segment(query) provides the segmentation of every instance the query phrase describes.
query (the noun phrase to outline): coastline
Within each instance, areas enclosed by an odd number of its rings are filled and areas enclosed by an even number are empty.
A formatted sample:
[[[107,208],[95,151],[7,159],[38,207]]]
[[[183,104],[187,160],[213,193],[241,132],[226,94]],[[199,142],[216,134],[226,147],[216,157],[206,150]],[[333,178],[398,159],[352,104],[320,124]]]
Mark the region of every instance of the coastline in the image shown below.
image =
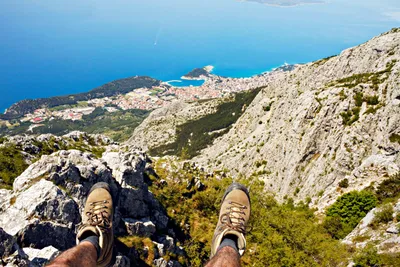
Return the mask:
[[[211,74],[212,71],[215,70],[215,66],[209,65],[202,68],[207,71],[211,75],[209,76],[202,75],[199,77],[189,77],[184,75],[178,79],[173,79],[165,81],[161,81],[161,84],[173,87],[198,87],[202,86],[205,82],[211,78],[219,77],[237,79],[247,79],[261,75],[262,75],[280,68],[281,67],[291,65],[285,62],[285,63],[277,67],[272,67],[265,71],[262,70],[258,71],[252,71],[250,75],[250,73],[245,74],[241,71],[237,71],[238,74],[224,76],[219,74]],[[14,104],[21,101],[17,101],[7,107],[2,108],[2,113],[0,114],[5,114],[8,108]],[[50,97],[42,97],[45,98],[52,98]]]

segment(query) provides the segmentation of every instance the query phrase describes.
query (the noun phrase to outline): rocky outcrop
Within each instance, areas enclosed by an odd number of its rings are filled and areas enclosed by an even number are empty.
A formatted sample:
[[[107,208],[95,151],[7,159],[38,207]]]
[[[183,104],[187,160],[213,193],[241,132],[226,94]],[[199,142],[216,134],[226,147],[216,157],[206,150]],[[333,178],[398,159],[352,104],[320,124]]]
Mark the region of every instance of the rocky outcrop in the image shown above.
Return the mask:
[[[16,241],[14,237],[11,235],[10,235],[1,228],[0,229],[0,255],[4,256],[8,256],[12,252],[15,250],[15,245]]]
[[[114,225],[115,236],[128,236],[132,235],[152,238],[155,243],[163,243],[159,240],[170,240],[164,251],[178,252],[182,255],[183,251],[175,246],[174,234],[173,230],[167,228],[169,220],[163,208],[149,191],[143,177],[143,173],[149,160],[145,154],[136,151],[126,152],[107,152],[102,159],[95,158],[92,154],[74,150],[63,150],[49,155],[44,155],[40,160],[33,164],[14,181],[13,191],[0,190],[0,233],[2,241],[0,248],[2,255],[14,254],[5,261],[12,265],[22,265],[29,262],[40,265],[61,251],[74,246],[77,226],[81,221],[81,213],[88,193],[92,185],[98,182],[107,182],[110,186],[115,204]],[[126,249],[122,249],[116,260],[123,267],[129,265],[130,260],[134,260],[134,254],[126,253]],[[116,247],[116,254],[120,249]],[[159,253],[159,257],[166,255]],[[163,234],[168,232],[169,236]]]
[[[212,99],[212,100],[193,102],[190,103],[182,101],[174,101],[169,105],[153,111],[138,127],[136,127],[132,136],[127,142],[127,144],[133,145],[141,148],[147,150],[171,143],[175,141],[176,137],[177,126],[181,125],[186,122],[197,119],[216,112],[218,105],[225,101],[224,99]]]
[[[400,200],[394,206],[393,213],[393,219],[388,222],[384,223],[374,224],[374,222],[377,218],[377,214],[382,211],[383,207],[375,208],[370,211],[361,221],[353,231],[344,238],[342,242],[349,245],[353,245],[359,248],[363,248],[369,244],[374,244],[377,248],[379,253],[400,253],[400,236],[398,235],[400,230],[400,222],[396,221],[394,218],[400,215]]]

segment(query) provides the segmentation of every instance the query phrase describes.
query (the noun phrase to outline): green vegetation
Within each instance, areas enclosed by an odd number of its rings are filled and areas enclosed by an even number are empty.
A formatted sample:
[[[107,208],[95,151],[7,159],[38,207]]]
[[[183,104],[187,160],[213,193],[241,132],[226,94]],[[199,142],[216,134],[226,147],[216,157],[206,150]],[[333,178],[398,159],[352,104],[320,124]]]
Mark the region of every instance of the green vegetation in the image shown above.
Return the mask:
[[[338,80],[332,83],[328,84],[328,86],[333,86],[333,85],[342,87],[353,88],[361,83],[369,83],[371,84],[373,89],[377,90],[380,84],[387,80],[388,76],[387,76],[392,70],[396,62],[396,60],[391,60],[393,61],[387,63],[386,67],[387,68],[383,70],[375,73],[365,73],[357,74],[341,79]]]
[[[110,113],[101,108],[96,108],[91,114],[82,116],[82,120],[76,120],[78,121],[56,119],[42,123],[44,126],[37,127],[33,129],[33,134],[39,134],[50,133],[56,135],[63,135],[69,132],[77,130],[93,134],[104,134],[116,141],[121,142],[126,140],[130,137],[134,130],[148,115],[151,111],[139,110],[134,110],[118,111]],[[0,128],[0,135],[13,135],[25,133],[30,124],[31,123],[24,123],[19,126],[12,128]]]
[[[160,88],[152,88],[154,89],[150,90],[150,95],[154,96],[160,93],[161,92],[165,91],[164,90]]]
[[[274,102],[273,101],[267,104],[268,105],[263,106],[263,110],[268,112],[269,110],[270,112],[271,107]]]
[[[374,96],[365,96],[363,97],[363,101],[367,103],[369,105],[378,105],[379,103],[379,97],[376,95],[372,95]]]
[[[251,186],[252,212],[247,239],[247,251],[241,259],[243,266],[265,266],[266,262],[270,266],[337,266],[346,265],[349,254],[344,245],[332,238],[318,222],[313,213],[305,204],[296,206],[290,200],[285,204],[279,204],[270,196],[263,192],[264,183],[258,181],[240,180],[240,182]],[[161,160],[155,164],[159,178],[149,175],[150,184],[149,188],[165,207],[172,221],[170,226],[174,228],[180,242],[186,251],[191,266],[203,266],[209,257],[211,240],[218,219],[219,205],[225,189],[232,181],[229,177],[219,180],[212,178],[206,178],[204,174],[199,171],[178,170],[166,172],[167,168],[161,167],[165,161]],[[200,177],[205,186],[205,191],[198,191],[194,188],[187,189],[186,179],[190,181],[195,177]],[[159,179],[167,180],[168,185],[162,185]],[[173,176],[173,181],[167,178]]]
[[[356,92],[356,93],[353,98],[354,98],[355,102],[355,104],[357,107],[361,107],[363,102],[363,93],[359,92]]]
[[[343,238],[354,229],[354,228],[359,222],[371,209],[375,207],[377,203],[377,199],[373,193],[366,191],[353,191],[339,197],[333,205],[329,207],[326,213],[326,218],[324,222],[324,226],[326,230],[330,233],[332,237],[338,239]]]
[[[7,137],[0,137],[0,144],[2,144],[8,140]]]
[[[378,187],[376,191],[376,196],[378,200],[382,203],[383,202],[388,202],[394,200],[395,200],[400,197],[400,173],[396,173],[398,174],[393,175],[388,179],[382,182]]]
[[[376,227],[379,223],[385,223],[385,224],[393,220],[393,216],[394,210],[392,205],[390,204],[386,204],[378,211],[375,214],[375,216],[373,221],[371,224]]]
[[[62,105],[53,107],[48,110],[53,111],[60,111],[62,110],[75,108],[80,107],[86,107],[88,106],[88,102],[86,101],[79,101],[75,104],[67,105]]]
[[[390,142],[395,143],[396,141],[399,145],[400,143],[400,135],[398,134],[392,133],[389,138]]]
[[[335,57],[338,55],[334,55],[327,57],[316,61],[311,65],[313,66],[318,67],[324,64],[330,59]]]
[[[339,94],[340,98],[340,100],[344,100],[348,97],[347,96],[344,91],[344,89],[342,89]]]
[[[141,263],[141,264],[137,263],[132,265],[135,266],[151,266],[153,265],[153,261],[155,257],[155,251],[156,247],[155,245],[150,238],[146,237],[132,236],[125,236],[123,237],[118,237],[118,242],[119,242],[123,243],[126,247],[135,249],[140,257]],[[148,248],[145,252],[144,248],[146,247]]]
[[[203,68],[196,68],[194,69],[185,75],[183,76],[193,78],[199,78],[201,76],[207,76],[205,77],[209,76],[209,73]]]
[[[360,112],[360,107],[356,106],[350,110],[340,113],[344,125],[349,126],[353,124],[354,122],[358,121]]]
[[[353,260],[355,264],[354,266],[357,267],[366,267],[370,266],[373,267],[396,266],[400,266],[400,256],[397,252],[397,254],[392,254],[388,253],[378,254],[377,249],[374,245],[375,244],[370,244],[360,251],[354,256]]]
[[[350,110],[340,113],[344,125],[349,126],[351,125],[359,119],[361,107],[364,101],[368,104],[366,105],[372,105],[366,110],[365,114],[375,113],[378,109],[382,107],[382,106],[383,105],[379,104],[379,99],[377,95],[370,96],[366,96],[361,92],[356,92],[354,96],[353,97],[355,103],[355,107]]]
[[[342,180],[339,182],[339,187],[343,188],[347,188],[349,186],[349,182],[347,178]]]
[[[175,142],[154,148],[149,151],[150,155],[156,156],[165,155],[181,155],[184,150],[186,158],[191,158],[197,155],[201,149],[205,148],[212,143],[214,139],[228,132],[232,124],[236,122],[239,117],[243,114],[245,108],[250,104],[261,89],[260,87],[254,90],[236,93],[231,101],[223,103],[217,107],[216,113],[208,115],[197,120],[187,122],[177,127],[177,137]]]
[[[3,182],[0,182],[0,188],[11,189],[14,179],[20,175],[29,165],[25,162],[24,156],[22,154],[20,149],[14,145],[8,144],[7,145],[0,147],[0,178]]]
[[[366,116],[368,114],[375,114],[377,110],[378,110],[383,106],[381,105],[376,105],[378,106],[373,107],[375,106],[368,107],[366,111],[365,112]]]

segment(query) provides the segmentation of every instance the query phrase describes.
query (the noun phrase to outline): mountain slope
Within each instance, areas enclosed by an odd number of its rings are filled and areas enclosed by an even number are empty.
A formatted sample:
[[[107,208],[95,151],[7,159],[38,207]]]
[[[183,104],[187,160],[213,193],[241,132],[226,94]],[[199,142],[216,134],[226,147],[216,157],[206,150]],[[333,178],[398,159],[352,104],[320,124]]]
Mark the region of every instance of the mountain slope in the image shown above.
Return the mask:
[[[399,171],[400,159],[399,155],[400,144],[396,138],[400,132],[400,79],[399,75],[400,61],[400,29],[394,29],[359,46],[345,50],[338,56],[303,65],[290,72],[279,72],[270,77],[267,87],[262,90],[228,133],[214,142],[212,146],[202,151],[201,155],[193,159],[210,169],[225,169],[233,175],[248,177],[252,175],[265,181],[266,189],[274,193],[280,199],[291,197],[297,200],[311,198],[320,209],[333,202],[339,194],[352,190],[367,187],[373,182]],[[349,180],[349,188],[341,188],[337,186],[344,178]]]

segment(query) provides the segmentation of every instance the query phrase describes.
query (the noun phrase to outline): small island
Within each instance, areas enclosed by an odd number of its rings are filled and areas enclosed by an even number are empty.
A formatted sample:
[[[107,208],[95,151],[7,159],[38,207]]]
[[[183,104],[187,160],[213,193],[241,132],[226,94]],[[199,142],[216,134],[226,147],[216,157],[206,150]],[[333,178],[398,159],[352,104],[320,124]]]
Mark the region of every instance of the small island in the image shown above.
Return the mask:
[[[282,7],[291,7],[308,4],[321,4],[326,3],[325,1],[321,0],[243,0],[246,2],[255,2],[268,5]]]
[[[207,79],[214,68],[213,66],[209,65],[202,68],[196,68],[191,71],[185,75],[181,77],[181,79],[188,80],[203,80]]]

